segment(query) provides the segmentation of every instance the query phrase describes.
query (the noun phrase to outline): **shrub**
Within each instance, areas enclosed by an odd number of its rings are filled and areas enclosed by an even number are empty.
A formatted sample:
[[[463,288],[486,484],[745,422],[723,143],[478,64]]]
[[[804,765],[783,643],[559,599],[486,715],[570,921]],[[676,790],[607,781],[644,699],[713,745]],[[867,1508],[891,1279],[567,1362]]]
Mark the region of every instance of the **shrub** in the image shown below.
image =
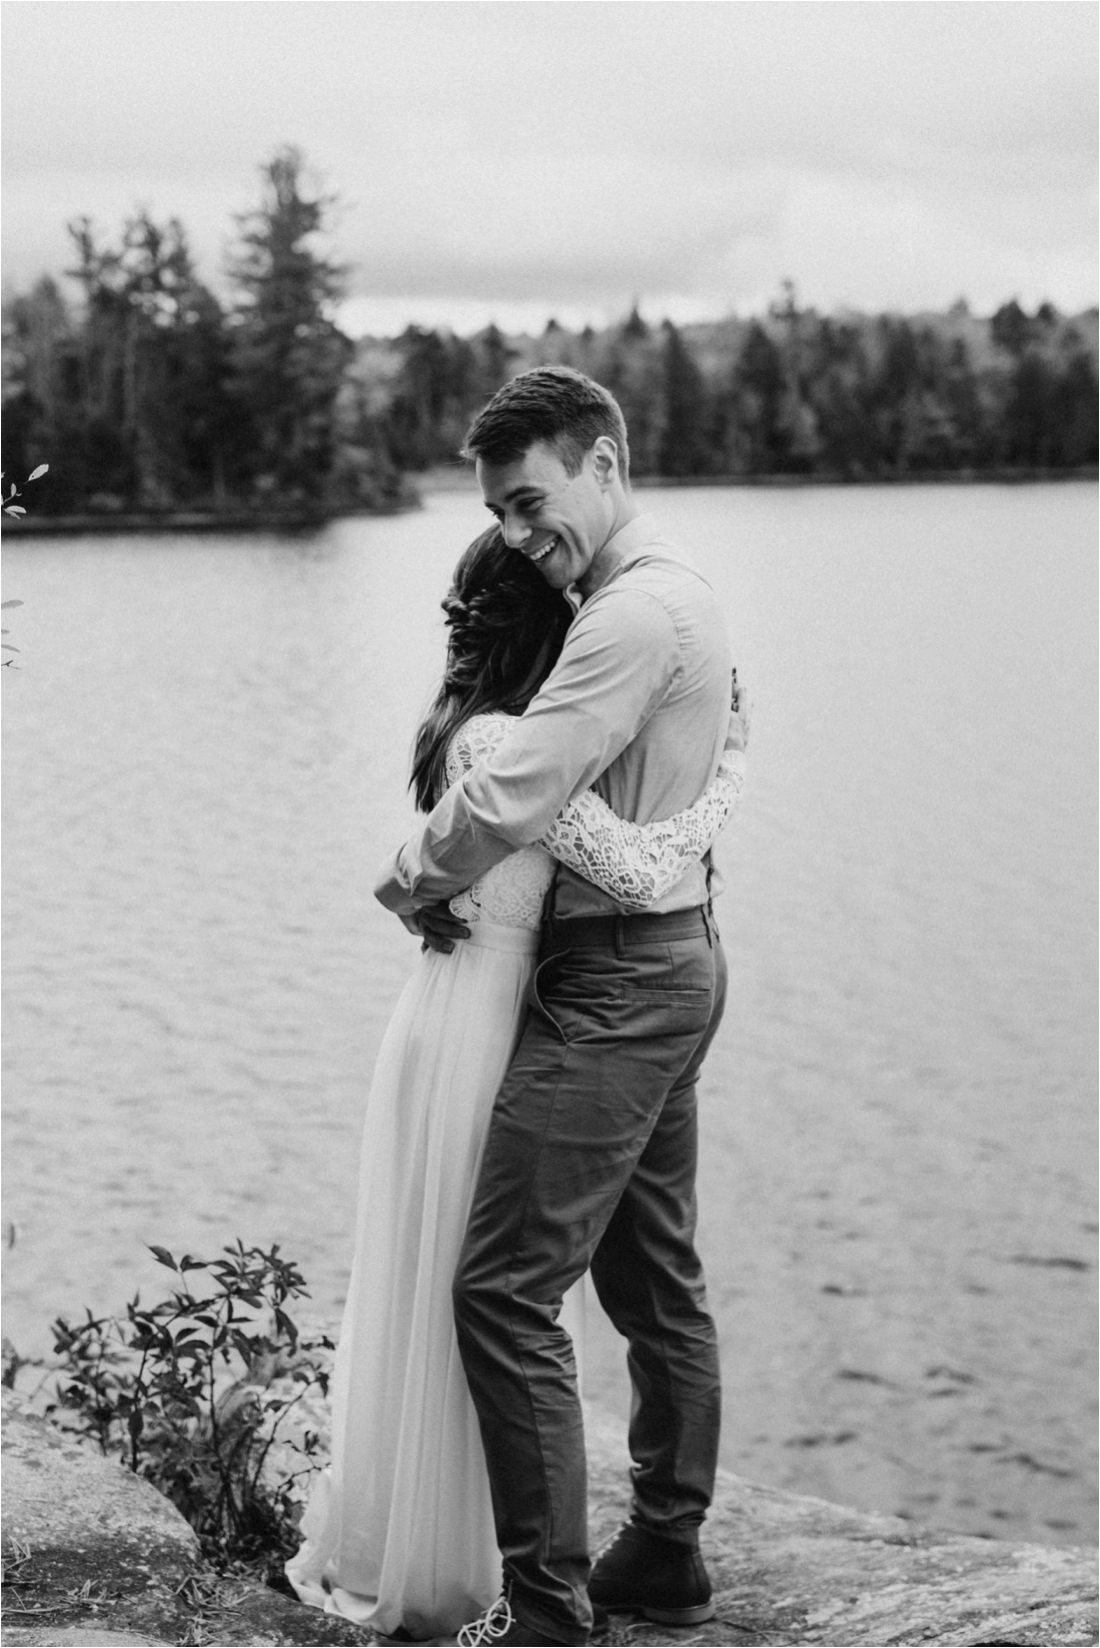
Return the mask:
[[[286,1421],[313,1396],[327,1395],[330,1338],[303,1338],[284,1306],[307,1294],[302,1275],[274,1246],[267,1252],[238,1242],[217,1259],[175,1258],[166,1248],[151,1246],[154,1257],[180,1279],[166,1299],[146,1309],[136,1295],[122,1318],[87,1318],[74,1325],[59,1317],[53,1328],[58,1365],[55,1401],[49,1407],[154,1485],[173,1502],[197,1532],[206,1557],[218,1566],[262,1562],[272,1578],[297,1545],[303,1479],[313,1470],[320,1447],[320,1430],[307,1426],[290,1436]],[[205,1284],[199,1297],[192,1289],[191,1279],[201,1272]]]

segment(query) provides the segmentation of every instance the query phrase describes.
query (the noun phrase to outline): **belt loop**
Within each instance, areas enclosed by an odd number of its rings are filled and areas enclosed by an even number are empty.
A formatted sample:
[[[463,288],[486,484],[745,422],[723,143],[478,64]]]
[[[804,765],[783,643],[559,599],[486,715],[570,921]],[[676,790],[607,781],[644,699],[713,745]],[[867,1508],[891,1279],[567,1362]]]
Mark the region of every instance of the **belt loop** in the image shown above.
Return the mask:
[[[624,959],[624,926],[622,913],[618,913],[615,918],[614,928],[615,950],[617,958]]]

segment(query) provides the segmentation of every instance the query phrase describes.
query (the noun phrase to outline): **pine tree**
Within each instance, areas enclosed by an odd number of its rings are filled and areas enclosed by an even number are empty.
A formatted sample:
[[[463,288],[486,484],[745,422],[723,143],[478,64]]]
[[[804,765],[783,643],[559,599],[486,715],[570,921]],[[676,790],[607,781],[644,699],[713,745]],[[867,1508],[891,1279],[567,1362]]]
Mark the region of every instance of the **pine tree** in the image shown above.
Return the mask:
[[[317,239],[324,232],[332,198],[306,191],[303,156],[295,147],[285,147],[260,169],[264,192],[258,209],[240,219],[241,247],[230,269],[241,296],[233,318],[234,348],[234,395],[247,423],[249,456],[244,477],[257,498],[287,504],[321,500],[336,452],[336,400],[353,347],[332,320],[333,307],[345,290],[346,271],[317,249]]]
[[[80,219],[69,226],[79,261],[71,272],[84,290],[84,316],[70,353],[79,417],[63,443],[58,478],[63,481],[70,463],[81,475],[81,490],[104,491],[141,508],[164,509],[218,492],[216,450],[230,424],[224,389],[226,344],[221,306],[196,277],[185,231],[176,218],[161,226],[143,210],[125,222],[119,246],[98,245],[90,220]]]
[[[513,375],[516,353],[495,323],[491,322],[482,332],[476,335],[473,341],[477,360],[472,382],[475,409],[488,400]]]
[[[753,321],[746,335],[734,373],[734,395],[736,407],[736,448],[738,469],[748,473],[770,473],[782,467],[782,444],[780,434],[780,411],[784,387],[784,377],[779,349],[759,322]]]
[[[707,396],[703,377],[674,324],[667,319],[663,324],[664,339],[662,348],[664,379],[664,427],[659,456],[659,473],[671,477],[685,477],[705,473],[707,465],[705,434],[708,419]]]
[[[663,392],[662,337],[652,335],[636,304],[625,321],[603,334],[593,362],[593,375],[615,396],[622,410],[628,431],[631,473],[638,476],[659,474],[665,415]]]
[[[43,453],[62,453],[79,409],[74,366],[75,341],[72,317],[55,280],[43,276],[29,293],[13,295],[3,303],[3,444],[5,469],[10,473],[28,474]],[[72,466],[58,477],[58,461],[52,460],[50,483],[39,503],[46,512],[62,509],[74,494]]]
[[[387,422],[388,447],[392,460],[402,468],[423,469],[434,463],[455,463],[476,398],[480,372],[475,348],[466,340],[410,324],[397,342],[402,358]]]

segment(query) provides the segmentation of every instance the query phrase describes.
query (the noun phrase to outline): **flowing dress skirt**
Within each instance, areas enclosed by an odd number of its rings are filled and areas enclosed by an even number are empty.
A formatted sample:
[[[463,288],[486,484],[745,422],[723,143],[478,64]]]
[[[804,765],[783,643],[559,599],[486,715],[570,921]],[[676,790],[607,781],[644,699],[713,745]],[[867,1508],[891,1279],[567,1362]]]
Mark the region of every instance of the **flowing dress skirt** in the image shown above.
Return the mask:
[[[301,1600],[388,1634],[400,1628],[420,1638],[450,1632],[485,1609],[499,1595],[501,1574],[480,1432],[460,1360],[452,1321],[451,1288],[494,1100],[517,1041],[538,935],[530,930],[481,924],[448,955],[426,952],[403,990],[382,1043],[366,1106],[354,1260],[332,1380],[332,1466],[318,1476],[301,1526],[306,1541],[285,1570]],[[574,1288],[563,1307],[563,1323],[573,1334],[578,1360],[582,1302]]]

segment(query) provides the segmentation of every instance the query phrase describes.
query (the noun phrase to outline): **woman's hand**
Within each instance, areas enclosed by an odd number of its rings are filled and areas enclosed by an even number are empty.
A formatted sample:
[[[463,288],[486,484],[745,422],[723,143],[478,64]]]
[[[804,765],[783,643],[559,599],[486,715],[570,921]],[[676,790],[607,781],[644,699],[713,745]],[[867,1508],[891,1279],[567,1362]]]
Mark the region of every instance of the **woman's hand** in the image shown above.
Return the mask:
[[[422,936],[422,949],[451,954],[455,942],[470,938],[470,929],[453,914],[447,901],[422,907],[416,912],[416,923],[415,930]]]

